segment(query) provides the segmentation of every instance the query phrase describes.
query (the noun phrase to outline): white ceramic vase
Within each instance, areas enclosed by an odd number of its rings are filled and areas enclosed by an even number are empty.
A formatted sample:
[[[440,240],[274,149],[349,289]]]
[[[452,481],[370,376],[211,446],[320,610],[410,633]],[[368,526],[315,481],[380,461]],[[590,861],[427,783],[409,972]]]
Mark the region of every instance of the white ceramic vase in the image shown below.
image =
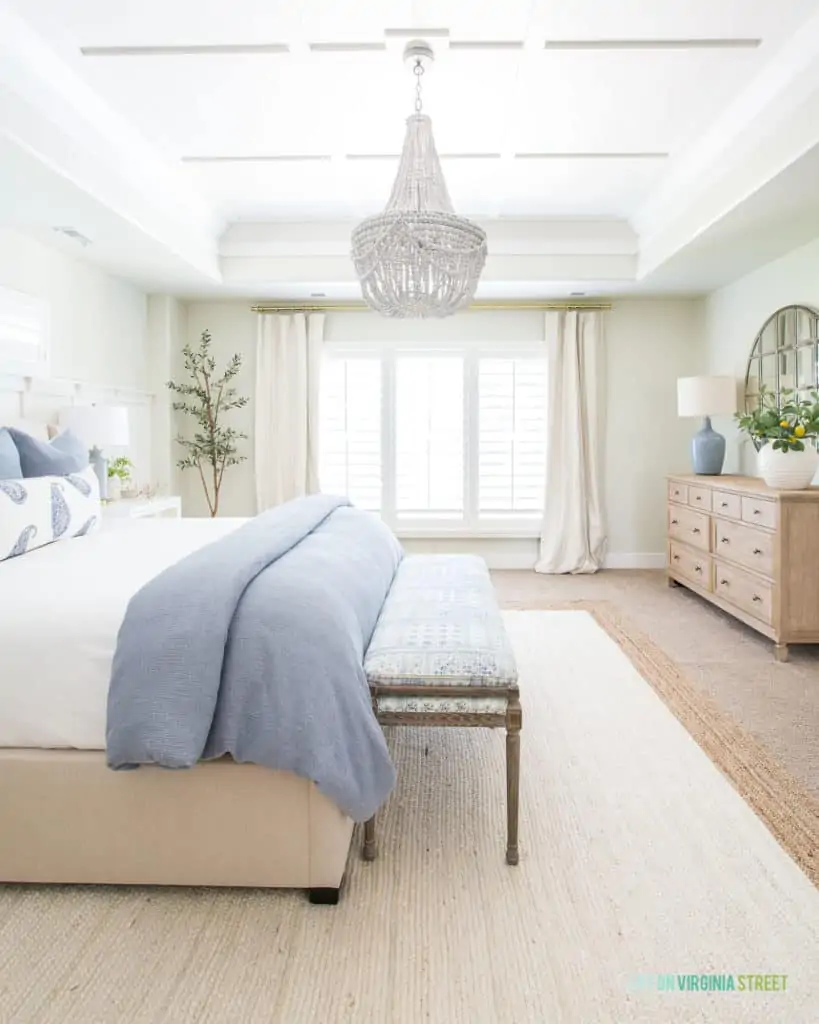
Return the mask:
[[[107,500],[112,501],[119,500],[121,496],[121,480],[118,476],[108,477],[107,486]]]
[[[800,490],[809,487],[819,467],[819,454],[812,443],[806,443],[804,451],[776,451],[770,443],[759,450],[757,458],[760,475],[770,488],[785,490]]]

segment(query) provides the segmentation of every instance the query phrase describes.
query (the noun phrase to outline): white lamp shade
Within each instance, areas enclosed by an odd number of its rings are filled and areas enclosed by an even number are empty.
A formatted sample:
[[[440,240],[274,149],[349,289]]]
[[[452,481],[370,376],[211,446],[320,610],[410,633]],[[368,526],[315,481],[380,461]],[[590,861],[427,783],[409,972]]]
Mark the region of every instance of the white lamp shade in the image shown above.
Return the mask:
[[[59,424],[61,428],[69,428],[80,437],[89,448],[126,447],[129,442],[129,426],[127,407],[90,405],[68,407],[60,411]]]
[[[679,378],[677,382],[678,404],[678,416],[683,417],[701,417],[734,413],[737,407],[737,386],[734,378],[727,376],[699,376],[693,377]]]

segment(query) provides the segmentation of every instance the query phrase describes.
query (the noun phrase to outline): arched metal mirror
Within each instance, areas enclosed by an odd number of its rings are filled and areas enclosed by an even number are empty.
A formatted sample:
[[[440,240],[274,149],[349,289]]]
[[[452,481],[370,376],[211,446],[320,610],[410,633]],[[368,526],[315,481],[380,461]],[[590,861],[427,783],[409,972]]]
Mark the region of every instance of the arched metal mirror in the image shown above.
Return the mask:
[[[778,310],[766,320],[754,341],[748,362],[745,384],[745,405],[748,410],[758,407],[760,391],[763,385],[780,400],[783,389],[792,389],[795,398],[809,398],[811,391],[819,388],[819,311],[805,305],[789,305]]]

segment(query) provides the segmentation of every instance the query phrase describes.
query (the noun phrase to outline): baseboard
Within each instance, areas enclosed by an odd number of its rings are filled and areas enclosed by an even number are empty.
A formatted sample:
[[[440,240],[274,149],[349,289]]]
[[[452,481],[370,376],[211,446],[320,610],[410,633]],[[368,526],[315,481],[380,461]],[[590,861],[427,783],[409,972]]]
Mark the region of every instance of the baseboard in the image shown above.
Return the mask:
[[[518,553],[512,552],[506,554],[488,552],[483,556],[485,559],[489,568],[499,570],[533,570],[535,561],[537,556],[522,552]]]
[[[661,569],[665,567],[666,561],[665,553],[652,553],[648,552],[628,553],[612,552],[605,557],[603,569]]]
[[[407,553],[476,553],[485,559],[490,569],[501,570],[533,570],[538,556],[538,541],[533,538],[437,538],[406,538],[403,543]],[[603,568],[608,569],[662,569],[665,565],[665,553],[624,553],[612,552],[605,558]]]

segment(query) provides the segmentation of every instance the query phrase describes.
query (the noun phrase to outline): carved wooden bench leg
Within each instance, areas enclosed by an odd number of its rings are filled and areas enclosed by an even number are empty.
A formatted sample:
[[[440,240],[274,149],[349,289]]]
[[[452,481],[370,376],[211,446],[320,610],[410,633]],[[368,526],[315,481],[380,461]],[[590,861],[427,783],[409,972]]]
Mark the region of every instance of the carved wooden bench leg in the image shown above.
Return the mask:
[[[377,853],[375,830],[375,815],[365,822],[364,827],[364,840],[362,850],[362,859],[369,861],[376,859]]]
[[[507,839],[506,862],[511,865],[517,865],[519,861],[518,838],[520,763],[520,734],[522,726],[522,712],[519,700],[511,697],[507,709],[506,720],[507,792]]]

